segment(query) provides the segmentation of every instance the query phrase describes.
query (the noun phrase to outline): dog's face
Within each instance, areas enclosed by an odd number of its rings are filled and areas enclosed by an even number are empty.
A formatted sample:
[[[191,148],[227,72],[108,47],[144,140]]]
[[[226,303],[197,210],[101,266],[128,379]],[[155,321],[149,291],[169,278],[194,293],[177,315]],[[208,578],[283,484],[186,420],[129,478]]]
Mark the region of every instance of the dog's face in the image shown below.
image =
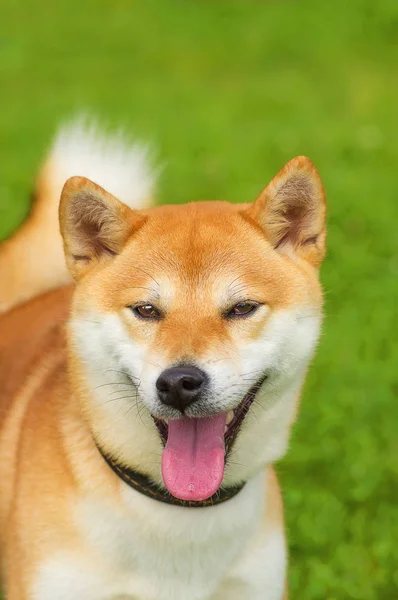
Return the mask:
[[[136,214],[89,181],[75,177],[65,185],[61,206],[61,225],[68,264],[78,283],[70,326],[70,336],[75,372],[79,378],[84,406],[95,435],[107,451],[160,482],[162,478],[169,491],[182,499],[199,500],[212,495],[221,486],[243,481],[284,453],[304,375],[318,338],[321,318],[322,296],[317,271],[324,254],[325,232],[325,202],[318,174],[308,159],[300,158],[290,162],[252,205],[237,206],[222,202],[213,202],[161,207]]]

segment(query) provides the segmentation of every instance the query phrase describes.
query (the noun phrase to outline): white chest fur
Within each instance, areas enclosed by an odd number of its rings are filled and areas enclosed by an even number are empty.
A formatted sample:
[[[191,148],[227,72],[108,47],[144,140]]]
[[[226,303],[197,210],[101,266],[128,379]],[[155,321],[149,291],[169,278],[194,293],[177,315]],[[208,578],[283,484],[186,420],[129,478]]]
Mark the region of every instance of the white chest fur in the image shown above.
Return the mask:
[[[37,600],[77,600],[114,600],[124,598],[132,600],[237,600],[243,597],[247,600],[282,600],[286,560],[282,532],[277,530],[266,531],[264,525],[264,512],[265,482],[262,476],[250,481],[237,497],[217,507],[198,509],[183,509],[162,504],[144,497],[123,484],[124,505],[119,511],[96,498],[84,498],[78,507],[76,517],[87,551],[77,554],[62,552],[42,565],[35,583],[33,598]]]

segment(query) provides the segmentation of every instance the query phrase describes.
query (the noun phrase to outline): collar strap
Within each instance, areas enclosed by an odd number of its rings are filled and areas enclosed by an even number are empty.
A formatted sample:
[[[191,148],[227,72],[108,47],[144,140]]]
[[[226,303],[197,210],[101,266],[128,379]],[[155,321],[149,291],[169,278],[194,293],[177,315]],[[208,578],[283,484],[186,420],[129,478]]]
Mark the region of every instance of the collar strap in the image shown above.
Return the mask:
[[[99,446],[97,446],[103,458],[111,468],[118,476],[121,479],[131,487],[142,494],[158,501],[171,505],[194,508],[201,508],[220,504],[234,497],[241,491],[245,484],[245,482],[236,486],[221,489],[215,494],[206,500],[200,501],[187,501],[179,499],[175,497],[155,484],[146,476],[138,472],[123,466],[109,455],[105,454]]]

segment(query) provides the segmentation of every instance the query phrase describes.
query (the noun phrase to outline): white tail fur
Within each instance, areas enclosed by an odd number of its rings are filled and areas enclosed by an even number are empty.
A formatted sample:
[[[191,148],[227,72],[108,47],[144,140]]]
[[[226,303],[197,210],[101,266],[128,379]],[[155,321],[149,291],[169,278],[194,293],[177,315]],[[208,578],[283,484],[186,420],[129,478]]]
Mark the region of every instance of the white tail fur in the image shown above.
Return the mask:
[[[107,133],[92,122],[80,118],[61,127],[56,136],[38,179],[35,202],[28,218],[12,237],[0,246],[0,312],[9,308],[40,293],[67,283],[70,279],[65,265],[58,223],[58,207],[61,190],[66,180],[70,177],[76,175],[87,177],[114,195],[121,201],[132,208],[144,208],[150,205],[153,198],[156,179],[156,171],[150,160],[149,146],[130,141],[121,132]]]
[[[132,208],[142,208],[148,205],[153,195],[155,182],[155,170],[150,160],[150,154],[148,146],[136,142],[132,143],[123,133],[119,132],[108,134],[102,130],[94,123],[81,118],[60,128],[49,154],[48,162],[53,166],[51,176],[58,186],[60,194],[63,185],[68,178],[77,175],[83,176],[93,181],[115,196],[121,201]]]

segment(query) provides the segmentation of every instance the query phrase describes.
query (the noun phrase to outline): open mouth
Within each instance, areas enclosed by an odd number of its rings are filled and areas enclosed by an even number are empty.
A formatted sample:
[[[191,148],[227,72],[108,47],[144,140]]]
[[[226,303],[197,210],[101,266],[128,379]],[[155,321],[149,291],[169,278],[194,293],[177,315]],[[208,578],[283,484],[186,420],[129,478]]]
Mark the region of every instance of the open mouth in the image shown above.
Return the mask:
[[[185,500],[205,500],[217,492],[222,482],[226,460],[244,420],[259,390],[268,376],[264,375],[251,387],[240,403],[234,410],[213,416],[200,418],[184,417],[180,419],[166,421],[153,417],[165,447],[162,456],[162,473],[164,482],[169,492],[176,497]]]
[[[226,458],[230,451],[245,417],[247,414],[254,400],[259,389],[267,378],[266,374],[251,387],[238,406],[234,409],[226,413],[226,419],[224,431],[224,437],[226,453]],[[154,417],[153,418],[158,429],[162,440],[165,446],[167,444],[169,431],[168,421]]]

